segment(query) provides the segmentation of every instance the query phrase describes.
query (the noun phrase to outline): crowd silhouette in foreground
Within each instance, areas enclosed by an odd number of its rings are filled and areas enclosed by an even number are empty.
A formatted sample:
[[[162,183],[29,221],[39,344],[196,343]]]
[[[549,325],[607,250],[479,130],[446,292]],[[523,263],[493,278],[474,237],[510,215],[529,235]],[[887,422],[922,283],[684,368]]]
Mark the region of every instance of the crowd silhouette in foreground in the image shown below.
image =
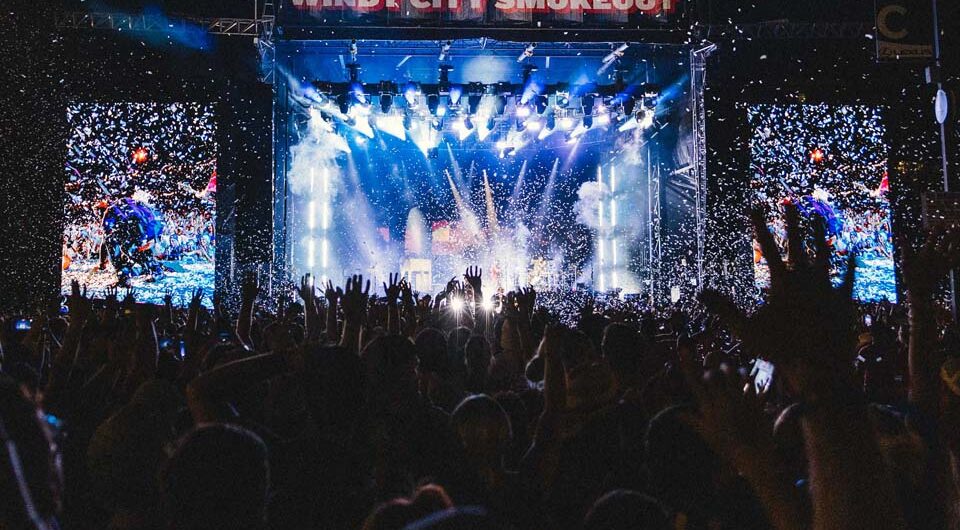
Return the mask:
[[[243,283],[238,318],[201,308],[199,291],[187,310],[135,303],[134,295],[95,302],[75,283],[66,317],[55,309],[35,319],[29,332],[4,324],[0,386],[0,528],[133,529],[625,529],[729,529],[960,528],[960,339],[935,296],[941,282],[960,261],[960,230],[935,229],[918,249],[902,244],[903,304],[857,304],[850,299],[856,264],[852,258],[841,286],[832,286],[822,222],[805,235],[795,208],[784,211],[790,244],[782,257],[759,212],[753,216],[758,241],[771,269],[771,287],[762,304],[748,309],[709,289],[688,304],[655,313],[601,306],[584,295],[516,290],[498,299],[493,310],[477,267],[433,296],[421,296],[394,275],[376,298],[361,276],[316,287],[304,276],[294,298],[269,300],[253,280]],[[550,295],[578,301],[582,307],[572,322],[551,311]],[[774,369],[769,383],[754,375],[757,359]]]

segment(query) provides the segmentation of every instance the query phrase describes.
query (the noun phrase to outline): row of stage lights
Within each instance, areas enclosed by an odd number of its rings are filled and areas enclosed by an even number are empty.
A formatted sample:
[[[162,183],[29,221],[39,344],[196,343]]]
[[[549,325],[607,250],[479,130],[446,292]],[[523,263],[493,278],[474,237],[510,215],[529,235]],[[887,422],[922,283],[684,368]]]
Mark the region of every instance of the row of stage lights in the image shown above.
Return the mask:
[[[556,131],[564,131],[568,139],[574,141],[594,127],[608,128],[615,123],[619,131],[651,128],[654,124],[659,88],[653,85],[628,86],[623,81],[622,70],[616,70],[614,83],[610,85],[586,85],[570,86],[563,84],[540,86],[531,79],[536,68],[531,64],[524,64],[522,84],[500,83],[493,84],[471,83],[463,85],[451,83],[448,78],[453,66],[440,64],[438,84],[409,82],[402,86],[386,80],[376,84],[364,84],[359,81],[360,65],[356,62],[347,65],[350,78],[348,83],[313,82],[320,99],[314,103],[324,116],[340,121],[369,137],[373,136],[370,118],[376,108],[381,112],[371,123],[384,132],[402,138],[414,131],[421,132],[423,128],[436,131],[451,130],[464,140],[475,132],[481,142],[496,131],[511,131],[509,127],[497,127],[512,120],[517,132],[534,134],[541,140]]]

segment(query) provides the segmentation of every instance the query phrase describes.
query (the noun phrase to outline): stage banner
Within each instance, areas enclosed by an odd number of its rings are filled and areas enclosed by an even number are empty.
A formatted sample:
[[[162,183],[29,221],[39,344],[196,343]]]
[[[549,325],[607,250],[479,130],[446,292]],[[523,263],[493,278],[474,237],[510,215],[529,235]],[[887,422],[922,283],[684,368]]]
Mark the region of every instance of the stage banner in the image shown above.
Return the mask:
[[[685,18],[685,0],[284,0],[278,19],[280,27],[321,28],[334,28],[343,26],[457,28],[534,28],[539,29],[560,28],[605,29],[678,29]]]
[[[927,60],[933,58],[933,24],[932,5],[930,0],[876,0],[876,28],[877,58],[878,62],[919,61]]]

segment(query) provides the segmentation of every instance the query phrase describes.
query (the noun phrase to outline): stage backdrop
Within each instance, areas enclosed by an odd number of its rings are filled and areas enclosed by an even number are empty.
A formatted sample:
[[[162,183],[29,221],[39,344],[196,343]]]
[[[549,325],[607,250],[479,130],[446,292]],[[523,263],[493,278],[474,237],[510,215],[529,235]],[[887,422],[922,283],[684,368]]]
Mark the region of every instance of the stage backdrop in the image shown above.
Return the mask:
[[[378,287],[389,272],[402,271],[422,293],[436,291],[470,265],[484,266],[485,286],[508,288],[531,284],[543,289],[574,286],[669,301],[672,293],[695,294],[701,280],[705,194],[703,183],[702,64],[687,46],[542,43],[527,57],[528,44],[477,39],[453,41],[441,60],[437,41],[362,41],[351,51],[351,41],[278,41],[275,113],[275,279],[309,273],[341,283],[347,274],[365,273]],[[633,99],[633,109],[595,94],[602,88],[616,85]],[[438,98],[429,97],[444,75],[448,84]],[[621,60],[608,60],[615,51]]]

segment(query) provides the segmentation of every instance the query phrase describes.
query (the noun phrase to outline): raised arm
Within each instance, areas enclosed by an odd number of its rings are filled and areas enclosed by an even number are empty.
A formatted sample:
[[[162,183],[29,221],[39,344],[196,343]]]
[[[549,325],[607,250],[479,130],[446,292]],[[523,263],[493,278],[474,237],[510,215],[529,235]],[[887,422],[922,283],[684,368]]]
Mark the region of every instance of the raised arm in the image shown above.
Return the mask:
[[[941,227],[934,230],[919,249],[914,251],[904,238],[899,241],[902,259],[902,276],[906,285],[910,327],[908,356],[909,362],[909,400],[924,416],[927,421],[935,421],[939,415],[939,370],[944,360],[937,343],[938,333],[934,311],[934,292],[938,284],[952,269],[960,265],[960,229],[945,229]]]
[[[340,338],[338,321],[337,317],[338,313],[338,303],[343,295],[343,290],[339,287],[334,288],[332,282],[328,279],[324,294],[328,304],[326,315],[326,320],[325,331],[326,341],[330,343],[338,343]]]
[[[788,205],[786,211],[788,242],[787,261],[782,258],[762,212],[753,212],[752,219],[758,242],[771,270],[771,288],[767,303],[756,311],[743,328],[741,338],[748,352],[763,354],[773,362],[794,394],[806,405],[802,423],[810,474],[814,529],[872,528],[881,529],[904,528],[902,512],[868,415],[866,400],[854,383],[852,365],[856,341],[855,329],[856,311],[851,299],[856,261],[851,256],[842,286],[835,290],[830,282],[829,265],[830,254],[822,219],[814,219],[815,257],[811,260],[805,252],[796,207]],[[767,508],[772,514],[780,510],[769,503]]]
[[[320,317],[316,302],[316,291],[314,283],[314,279],[309,273],[302,276],[298,292],[299,296],[303,302],[304,310],[304,330],[305,340],[310,343],[317,341],[319,339],[321,330]]]
[[[400,318],[398,302],[401,292],[400,277],[399,273],[390,273],[388,276],[389,283],[383,283],[387,313],[387,329],[389,334],[400,334]]]
[[[363,288],[363,275],[355,275],[347,280],[347,284],[342,299],[342,306],[344,314],[344,325],[340,345],[354,353],[360,353],[360,333],[366,315],[367,305],[369,299],[370,281],[368,280]]]

